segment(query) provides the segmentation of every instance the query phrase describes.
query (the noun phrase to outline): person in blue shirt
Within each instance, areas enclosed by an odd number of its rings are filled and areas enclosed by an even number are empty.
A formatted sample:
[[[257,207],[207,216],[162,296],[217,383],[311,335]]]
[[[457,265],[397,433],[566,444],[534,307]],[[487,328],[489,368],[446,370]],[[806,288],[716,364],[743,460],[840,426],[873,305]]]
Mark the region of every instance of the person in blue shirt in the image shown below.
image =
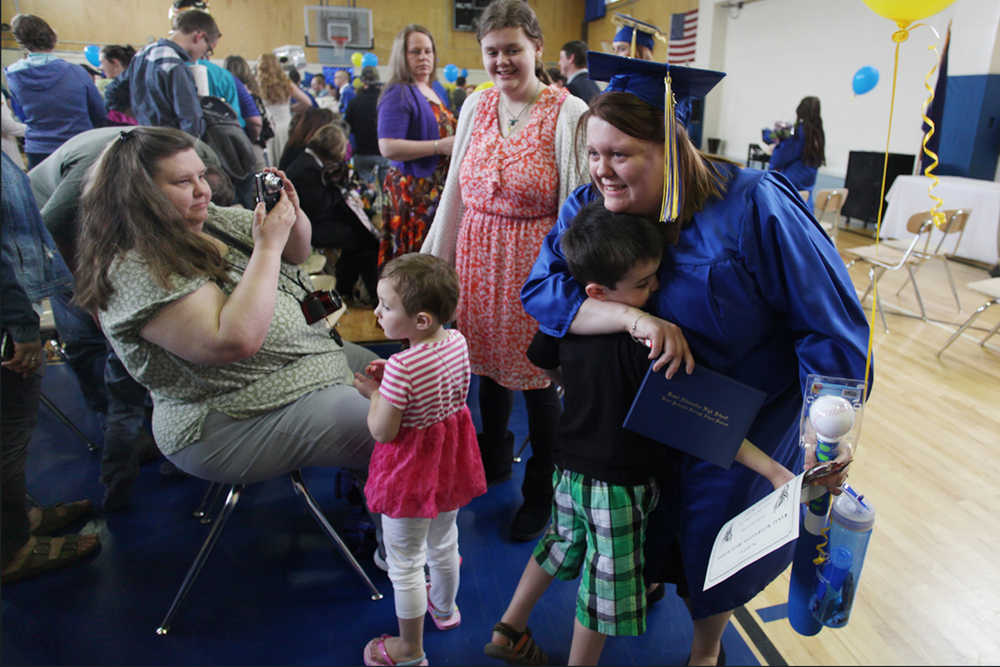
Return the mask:
[[[776,143],[769,162],[769,169],[783,174],[798,190],[810,192],[807,205],[812,211],[814,200],[814,188],[819,166],[825,165],[825,137],[821,115],[819,97],[807,96],[801,100],[796,110],[796,121],[793,133],[785,138],[775,137]]]
[[[698,363],[767,392],[766,402],[751,426],[746,439],[794,473],[815,461],[810,449],[800,446],[799,426],[805,378],[812,373],[848,378],[865,377],[868,323],[842,259],[791,183],[783,175],[743,168],[696,151],[684,129],[691,97],[703,97],[725,74],[593,53],[587,58],[591,77],[610,82],[584,115],[591,184],[578,187],[566,201],[520,294],[525,309],[549,336],[625,332],[650,342],[649,359],[669,377]],[[720,657],[722,634],[734,610],[755,596],[791,564],[794,544],[779,548],[710,589],[702,591],[710,552],[721,525],[773,490],[769,480],[740,465],[725,469],[686,455],[680,476],[678,541],[684,575],[677,592],[687,601],[694,625],[690,664],[716,664]],[[570,274],[558,240],[578,211],[591,201],[601,201],[609,211],[641,215],[664,221],[667,240],[658,276],[660,288],[646,311],[589,298]],[[666,73],[670,73],[676,108],[664,110]],[[848,460],[851,448],[843,446],[837,457]],[[823,483],[836,488],[843,475]]]
[[[338,69],[334,75],[334,83],[339,92],[339,110],[342,116],[346,113],[349,103],[355,98],[355,92],[352,85],[350,73],[343,69]],[[441,99],[447,100],[447,96]]]
[[[192,75],[187,68],[177,66],[191,64],[203,58],[210,58],[222,34],[211,15],[199,10],[188,10],[176,15],[170,36],[149,44],[134,56],[127,69],[106,87],[105,94],[108,102],[117,108],[130,107],[133,115],[140,125],[176,127],[197,138],[201,138],[206,127],[199,95]]]
[[[24,148],[29,169],[35,166],[67,140],[79,133],[105,124],[107,115],[104,102],[91,76],[82,68],[56,57],[52,53],[58,40],[56,34],[44,19],[30,14],[18,14],[11,21],[13,33],[17,41],[27,52],[27,56],[11,64],[5,71],[11,94],[18,102],[22,110],[21,120],[27,125]]]

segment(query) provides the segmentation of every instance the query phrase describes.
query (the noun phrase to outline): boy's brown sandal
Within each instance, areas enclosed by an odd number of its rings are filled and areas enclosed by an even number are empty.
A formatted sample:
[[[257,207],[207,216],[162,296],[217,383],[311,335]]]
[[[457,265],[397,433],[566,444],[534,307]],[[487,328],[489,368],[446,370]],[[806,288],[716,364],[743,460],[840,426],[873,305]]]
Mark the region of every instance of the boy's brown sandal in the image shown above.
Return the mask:
[[[493,627],[493,631],[498,632],[510,640],[512,646],[504,646],[491,641],[484,646],[484,653],[488,656],[503,660],[509,664],[526,665],[541,665],[548,664],[548,658],[544,652],[532,638],[530,630],[526,628],[525,632],[519,632],[509,625],[503,622],[499,622]]]

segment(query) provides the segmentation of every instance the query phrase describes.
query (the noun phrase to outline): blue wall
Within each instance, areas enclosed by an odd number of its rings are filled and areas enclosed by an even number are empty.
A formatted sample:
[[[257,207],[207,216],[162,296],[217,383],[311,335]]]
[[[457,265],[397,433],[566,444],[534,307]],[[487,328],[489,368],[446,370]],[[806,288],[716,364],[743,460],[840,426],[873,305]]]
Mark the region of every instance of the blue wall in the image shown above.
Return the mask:
[[[996,173],[998,156],[1000,152],[1000,74],[948,76],[946,98],[941,130],[941,141],[939,153],[940,164],[933,172],[939,175],[954,175],[993,181]]]

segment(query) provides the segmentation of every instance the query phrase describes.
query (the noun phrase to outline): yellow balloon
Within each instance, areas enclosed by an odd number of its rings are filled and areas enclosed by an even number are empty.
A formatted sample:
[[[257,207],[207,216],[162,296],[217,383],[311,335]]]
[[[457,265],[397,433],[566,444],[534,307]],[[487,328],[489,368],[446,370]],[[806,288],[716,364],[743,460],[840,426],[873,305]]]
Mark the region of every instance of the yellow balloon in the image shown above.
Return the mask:
[[[476,92],[490,88],[494,85],[492,81],[485,81],[477,86],[474,90]]]
[[[877,14],[896,22],[901,29],[914,22],[937,13],[952,4],[956,0],[864,0],[865,4]]]
[[[354,66],[359,68],[362,66],[363,56],[362,52],[354,52],[351,56],[351,61]]]
[[[363,83],[360,77],[355,77],[352,82],[352,86],[357,90],[357,89],[361,89],[363,87]]]

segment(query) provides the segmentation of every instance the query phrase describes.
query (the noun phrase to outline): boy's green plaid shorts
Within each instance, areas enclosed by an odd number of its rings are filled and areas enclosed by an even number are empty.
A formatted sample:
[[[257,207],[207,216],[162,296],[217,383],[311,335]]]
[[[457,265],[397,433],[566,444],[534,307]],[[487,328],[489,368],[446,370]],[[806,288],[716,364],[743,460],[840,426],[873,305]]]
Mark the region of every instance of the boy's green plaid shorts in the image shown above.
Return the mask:
[[[644,558],[643,550],[647,519],[658,502],[658,489],[652,478],[644,485],[629,486],[605,483],[575,472],[557,469],[554,474],[555,490],[551,525],[534,550],[534,558],[547,573],[562,580],[571,580],[580,575],[581,567],[586,565],[578,591],[576,617],[584,627],[606,635],[638,635],[644,633],[646,600],[643,576]]]

